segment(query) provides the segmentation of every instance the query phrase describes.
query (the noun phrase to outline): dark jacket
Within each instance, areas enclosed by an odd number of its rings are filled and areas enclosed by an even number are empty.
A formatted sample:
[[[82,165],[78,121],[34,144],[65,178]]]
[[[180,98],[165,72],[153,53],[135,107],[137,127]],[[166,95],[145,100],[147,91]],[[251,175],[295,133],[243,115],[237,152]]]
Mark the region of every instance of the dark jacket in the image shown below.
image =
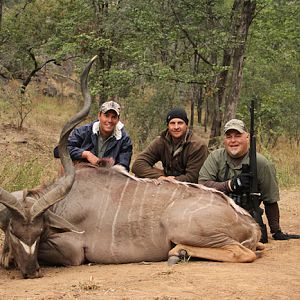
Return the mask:
[[[199,171],[205,160],[208,154],[208,148],[204,141],[190,130],[188,130],[187,135],[179,147],[174,152],[174,146],[171,138],[166,129],[161,135],[151,142],[149,146],[141,153],[139,154],[132,167],[132,171],[137,177],[158,178],[163,175],[166,176],[175,176],[175,179],[179,181],[197,183],[198,179]],[[163,167],[163,172],[159,171],[154,165],[161,160]]]
[[[96,131],[97,125],[100,121],[96,121],[74,129],[70,135],[68,141],[68,147],[70,155],[73,160],[86,161],[82,156],[82,151],[89,151],[97,156],[97,148],[98,134]],[[129,169],[132,153],[132,143],[130,138],[126,132],[123,125],[120,121],[116,126],[116,130],[114,136],[110,140],[104,153],[103,157],[110,157],[115,160],[115,164],[119,164],[124,166],[128,171]],[[55,146],[54,155],[57,159],[59,156],[58,150]]]

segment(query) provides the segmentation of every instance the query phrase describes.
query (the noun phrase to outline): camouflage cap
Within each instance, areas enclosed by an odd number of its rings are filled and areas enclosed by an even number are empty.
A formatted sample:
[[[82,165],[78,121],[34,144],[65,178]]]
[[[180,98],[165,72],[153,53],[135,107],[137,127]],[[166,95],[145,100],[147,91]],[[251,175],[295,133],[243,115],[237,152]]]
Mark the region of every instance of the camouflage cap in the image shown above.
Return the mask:
[[[107,101],[109,102],[104,102],[101,106],[99,111],[105,113],[110,110],[114,110],[117,114],[119,117],[120,113],[120,105],[117,103],[113,101]]]
[[[229,130],[235,130],[241,133],[243,133],[247,130],[246,129],[244,122],[238,119],[232,119],[226,123],[224,127],[224,133],[225,133]]]

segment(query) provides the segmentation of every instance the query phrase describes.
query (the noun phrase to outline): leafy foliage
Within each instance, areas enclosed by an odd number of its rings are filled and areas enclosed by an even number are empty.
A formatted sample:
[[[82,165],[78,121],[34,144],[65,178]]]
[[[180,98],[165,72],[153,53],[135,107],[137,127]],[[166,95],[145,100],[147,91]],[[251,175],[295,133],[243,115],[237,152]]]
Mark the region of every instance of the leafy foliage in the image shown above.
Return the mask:
[[[240,101],[237,103],[238,115],[247,121],[248,115],[247,104],[252,96],[256,96],[259,100],[257,107],[258,129],[261,142],[267,145],[275,145],[279,137],[284,134],[291,140],[296,140],[299,144],[299,98],[296,91],[299,86],[299,19],[300,9],[297,1],[289,0],[226,1],[186,0],[171,1],[145,0],[111,1],[91,0],[22,0],[5,2],[0,37],[0,78],[25,80],[33,70],[47,61],[52,60],[59,65],[63,60],[72,60],[78,74],[89,57],[98,54],[99,58],[94,72],[91,78],[91,90],[96,101],[103,102],[111,96],[124,103],[130,123],[134,124],[139,115],[144,117],[142,122],[147,128],[145,135],[136,134],[140,148],[148,138],[152,121],[156,124],[163,123],[164,113],[176,103],[190,106],[198,104],[206,107],[205,127],[214,122],[216,110],[220,115],[220,120],[232,107],[218,99],[224,85],[225,95],[230,96],[231,87],[239,84],[232,79],[233,66],[224,62],[225,53],[232,53],[245,41],[237,39],[233,26],[240,26],[241,12],[233,6],[251,4],[256,5],[256,13],[250,28],[250,35],[246,45],[246,59],[244,63],[244,82]],[[163,109],[157,112],[157,118],[152,116],[153,108],[163,103]],[[219,75],[228,72],[228,79]]]
[[[166,128],[165,119],[170,107],[179,105],[179,103],[174,102],[174,95],[171,88],[169,90],[161,88],[159,83],[157,83],[156,89],[153,89],[146,87],[138,92],[139,97],[136,97],[136,93],[129,96],[124,104],[125,110],[125,116],[126,120],[131,120],[125,124],[131,136],[135,142],[135,147],[138,152],[142,150],[145,145],[149,144],[154,137],[160,134],[161,131]]]
[[[298,4],[294,1],[270,1],[269,5],[260,12],[260,17],[255,19],[252,29],[251,40],[248,51],[247,62],[245,69],[245,87],[240,112],[245,111],[244,109],[248,99],[255,95],[258,96],[257,114],[259,119],[259,126],[258,130],[261,141],[265,146],[272,145],[274,146],[281,135],[285,135],[291,140],[295,140],[299,145],[299,139],[300,117],[299,113],[300,101],[297,91],[299,91],[299,73],[300,63],[298,50],[300,41],[298,32],[300,28],[299,23],[300,9]]]

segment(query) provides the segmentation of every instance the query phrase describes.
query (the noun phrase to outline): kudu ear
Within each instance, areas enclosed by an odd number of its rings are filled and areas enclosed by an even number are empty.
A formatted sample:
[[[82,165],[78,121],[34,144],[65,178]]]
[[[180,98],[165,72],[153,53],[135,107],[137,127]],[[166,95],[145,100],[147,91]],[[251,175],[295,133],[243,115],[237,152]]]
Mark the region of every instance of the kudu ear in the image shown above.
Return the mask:
[[[4,231],[6,231],[7,225],[8,227],[9,220],[11,215],[9,209],[5,206],[1,204],[0,205],[0,228]]]
[[[20,202],[15,195],[12,194],[8,192],[1,188],[0,189],[0,203],[1,203],[7,207],[9,209],[15,212],[19,215],[23,217],[25,220],[25,214],[24,209]]]
[[[72,224],[63,218],[55,214],[49,210],[45,212],[45,219],[48,226],[65,232],[72,232],[81,234],[85,232],[83,231],[81,231]]]

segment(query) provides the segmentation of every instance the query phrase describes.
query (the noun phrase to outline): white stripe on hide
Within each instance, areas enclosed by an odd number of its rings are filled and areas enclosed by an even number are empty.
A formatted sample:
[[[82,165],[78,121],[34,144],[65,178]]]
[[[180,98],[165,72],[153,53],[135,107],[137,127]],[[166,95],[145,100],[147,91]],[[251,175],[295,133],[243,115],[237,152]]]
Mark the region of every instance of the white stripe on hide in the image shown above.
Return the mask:
[[[123,201],[122,201],[128,185],[130,181],[130,179],[129,177],[126,181],[126,183],[121,193],[118,205],[117,210],[115,214],[112,226],[112,238],[110,248],[110,253],[111,253],[113,258],[117,257],[116,256],[115,251],[116,245],[115,238],[116,232],[115,234],[116,225],[118,217],[120,211],[121,205]]]

